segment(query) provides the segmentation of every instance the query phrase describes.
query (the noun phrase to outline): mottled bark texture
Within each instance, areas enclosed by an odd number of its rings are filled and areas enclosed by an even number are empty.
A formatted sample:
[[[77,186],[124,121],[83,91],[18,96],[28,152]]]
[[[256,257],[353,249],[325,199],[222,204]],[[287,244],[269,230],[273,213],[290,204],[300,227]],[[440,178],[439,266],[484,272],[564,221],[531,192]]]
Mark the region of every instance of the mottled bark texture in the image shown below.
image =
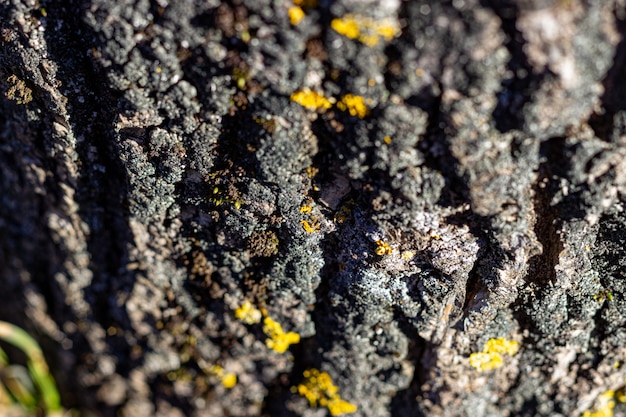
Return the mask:
[[[315,406],[294,390],[310,367],[328,373],[343,400],[358,407],[353,416],[577,416],[600,408],[596,399],[613,389],[619,415],[626,371],[626,213],[626,7],[624,0],[456,0],[450,1],[292,0],[1,0],[0,5],[0,274],[3,290],[0,317],[24,327],[40,341],[62,391],[64,404],[95,416],[325,416],[330,409]],[[518,342],[517,354],[497,354],[501,366],[483,370],[471,365],[470,354],[481,352],[489,339]],[[301,338],[284,353],[268,340],[267,317]],[[238,308],[249,303],[248,315]]]

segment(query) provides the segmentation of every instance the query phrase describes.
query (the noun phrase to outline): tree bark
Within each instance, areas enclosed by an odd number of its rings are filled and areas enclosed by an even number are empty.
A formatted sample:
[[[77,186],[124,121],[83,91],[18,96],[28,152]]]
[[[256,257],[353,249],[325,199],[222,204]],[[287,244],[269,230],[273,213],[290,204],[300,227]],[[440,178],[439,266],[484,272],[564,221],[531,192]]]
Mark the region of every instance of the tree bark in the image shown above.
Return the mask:
[[[356,416],[574,416],[607,410],[625,415],[626,339],[626,272],[624,199],[626,187],[625,1],[459,0],[448,1],[284,0],[171,1],[163,0],[5,0],[0,3],[0,168],[0,274],[6,296],[0,306],[0,319],[21,325],[41,342],[66,406],[94,416],[319,416],[352,412]]]

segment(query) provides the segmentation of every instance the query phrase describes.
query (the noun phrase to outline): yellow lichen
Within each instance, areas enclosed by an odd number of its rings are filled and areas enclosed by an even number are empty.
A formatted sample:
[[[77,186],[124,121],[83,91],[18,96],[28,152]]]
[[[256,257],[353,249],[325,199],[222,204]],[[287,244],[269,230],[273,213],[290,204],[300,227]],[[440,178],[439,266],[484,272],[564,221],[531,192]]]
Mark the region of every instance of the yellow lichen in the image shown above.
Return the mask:
[[[356,39],[360,34],[359,24],[357,22],[351,15],[347,15],[342,18],[336,18],[331,21],[331,28],[338,33],[351,39]]]
[[[311,166],[310,166],[305,169],[306,173],[309,178],[312,178],[316,176],[319,170],[318,168]]]
[[[263,322],[264,324],[263,331],[268,337],[265,342],[268,347],[279,353],[283,353],[288,349],[291,344],[295,344],[300,342],[300,335],[293,332],[284,332],[281,325],[270,317],[266,317]]]
[[[288,13],[288,17],[289,15],[290,22],[293,26],[297,26],[305,17],[306,16],[302,8],[298,6],[294,6],[289,8]]]
[[[221,379],[221,382],[224,387],[229,389],[234,387],[235,386],[237,382],[237,378],[236,374],[232,373],[225,373]]]
[[[348,111],[352,116],[356,116],[360,118],[363,118],[369,114],[369,110],[366,104],[366,100],[362,97],[357,95],[347,94],[341,98],[341,100],[337,103],[337,107],[342,111]]]
[[[375,251],[376,254],[381,256],[384,255],[389,255],[393,253],[393,250],[391,246],[387,243],[381,240],[377,240],[376,243],[377,247]]]
[[[304,381],[296,387],[292,388],[292,391],[296,392],[307,399],[311,407],[326,407],[332,416],[338,416],[342,414],[352,413],[357,410],[357,406],[344,400],[338,393],[338,387],[334,385],[332,380],[329,374],[325,372],[321,372],[316,369],[310,369],[303,372]]]
[[[304,230],[308,233],[312,233],[319,232],[320,230],[319,224],[315,223],[316,222],[310,223],[306,220],[301,220],[300,222]]]
[[[499,368],[503,365],[502,355],[498,353],[492,353],[481,352],[477,353],[472,353],[470,356],[470,365],[476,369],[480,371],[487,371]]]
[[[300,213],[306,214],[311,213],[312,209],[312,206],[304,205],[300,207]]]
[[[499,368],[503,365],[503,354],[512,356],[516,354],[519,348],[519,343],[515,341],[510,341],[504,338],[491,338],[484,346],[482,352],[472,353],[469,358],[470,366],[471,366],[480,371],[487,371]]]
[[[363,16],[348,14],[340,18],[336,18],[331,21],[331,28],[339,34],[351,39],[355,39],[369,47],[375,46],[379,43],[381,38],[388,42],[399,33],[399,27],[390,19],[376,20]]]
[[[335,215],[333,220],[337,223],[341,224],[348,220],[352,214],[352,212],[354,205],[354,200],[349,200],[346,204],[342,205],[338,212]]]
[[[392,138],[389,136],[385,136],[383,140],[385,144],[391,144],[392,142]]]
[[[361,34],[358,39],[362,43],[369,47],[373,47],[377,45],[379,41],[379,37],[376,35],[365,34]]]
[[[234,314],[236,318],[242,321],[247,324],[255,324],[260,322],[262,317],[262,313],[247,300],[243,304],[236,309]]]
[[[317,7],[318,5],[318,0],[293,0],[294,4],[302,7],[307,9],[311,9]]]
[[[8,99],[13,100],[18,104],[27,104],[32,101],[32,90],[28,88],[25,82],[21,80],[15,75],[12,75],[7,78],[7,82],[10,84],[10,88],[6,91],[5,95]]]
[[[519,348],[519,343],[516,341],[511,341],[502,337],[500,338],[495,338],[489,339],[485,346],[483,351],[496,353],[505,354],[512,356],[518,352]]]
[[[205,370],[208,374],[216,376],[220,381],[223,386],[228,389],[232,388],[236,385],[237,381],[237,374],[230,372],[226,372],[220,365],[214,365]]]
[[[408,260],[412,259],[415,255],[416,254],[412,251],[404,251],[401,256],[403,259]]]
[[[623,387],[621,388],[615,392],[615,398],[618,402],[622,403],[626,403],[626,387]]]
[[[609,390],[599,396],[593,408],[584,412],[581,417],[613,417],[613,409],[615,406],[615,402],[614,398],[615,394],[613,390]]]
[[[334,99],[329,99],[318,93],[308,88],[304,88],[295,92],[291,94],[290,99],[295,102],[306,108],[313,110],[326,110],[331,108],[333,103],[334,103]]]

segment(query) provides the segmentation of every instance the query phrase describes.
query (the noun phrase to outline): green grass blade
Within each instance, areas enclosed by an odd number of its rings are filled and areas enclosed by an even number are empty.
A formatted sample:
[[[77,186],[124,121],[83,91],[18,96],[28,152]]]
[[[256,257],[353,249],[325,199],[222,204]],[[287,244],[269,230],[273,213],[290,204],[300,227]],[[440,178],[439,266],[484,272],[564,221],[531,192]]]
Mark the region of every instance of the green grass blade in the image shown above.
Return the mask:
[[[53,412],[62,410],[59,393],[54,380],[50,374],[48,367],[42,352],[38,344],[30,335],[20,328],[4,321],[0,321],[0,338],[22,350],[26,354],[28,367],[30,374],[42,397],[44,407],[48,412]]]

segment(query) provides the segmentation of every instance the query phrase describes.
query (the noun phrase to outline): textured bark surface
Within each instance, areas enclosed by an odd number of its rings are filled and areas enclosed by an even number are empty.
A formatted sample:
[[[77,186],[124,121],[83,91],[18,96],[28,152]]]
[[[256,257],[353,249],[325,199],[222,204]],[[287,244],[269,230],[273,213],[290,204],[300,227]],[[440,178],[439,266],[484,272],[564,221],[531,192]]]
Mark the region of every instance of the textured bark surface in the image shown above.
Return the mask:
[[[24,327],[39,340],[61,388],[65,405],[94,416],[323,416],[331,413],[295,392],[308,368],[329,373],[342,399],[358,407],[353,416],[576,416],[602,410],[602,398],[622,399],[626,370],[626,212],[626,6],[623,0],[493,0],[414,1],[130,0],[1,0],[0,5],[0,275],[4,289],[0,317]],[[483,371],[469,364],[491,339],[518,342],[517,354],[494,354],[502,366]],[[258,319],[270,319],[301,338],[284,352],[267,342],[269,330]],[[252,306],[246,321],[235,315],[246,302]],[[624,415],[626,408],[616,400],[615,415]],[[234,387],[223,376],[233,374],[238,378]]]

